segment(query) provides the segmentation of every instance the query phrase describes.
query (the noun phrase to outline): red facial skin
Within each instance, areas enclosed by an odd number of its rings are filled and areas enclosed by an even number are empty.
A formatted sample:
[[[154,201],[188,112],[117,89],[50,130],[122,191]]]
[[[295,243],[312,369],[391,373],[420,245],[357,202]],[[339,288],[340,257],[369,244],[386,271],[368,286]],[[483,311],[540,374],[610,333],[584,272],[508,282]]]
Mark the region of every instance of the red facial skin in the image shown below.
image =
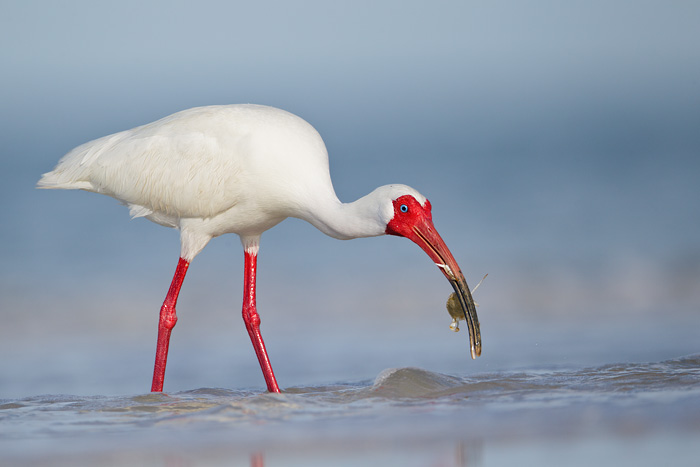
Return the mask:
[[[386,234],[402,236],[409,238],[412,230],[412,226],[421,223],[425,218],[432,223],[431,204],[427,199],[423,207],[412,195],[404,195],[393,201],[394,211],[394,216],[387,226]],[[401,205],[406,205],[407,211],[402,213]]]

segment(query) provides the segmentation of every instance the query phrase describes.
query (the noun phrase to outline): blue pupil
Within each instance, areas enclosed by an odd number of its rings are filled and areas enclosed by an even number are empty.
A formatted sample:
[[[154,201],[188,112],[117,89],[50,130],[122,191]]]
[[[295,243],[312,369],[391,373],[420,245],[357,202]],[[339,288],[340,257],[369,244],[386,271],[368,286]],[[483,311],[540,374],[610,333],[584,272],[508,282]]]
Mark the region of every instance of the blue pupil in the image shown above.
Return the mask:
[[[404,213],[408,211],[408,209],[407,205],[403,204],[405,205],[401,205],[400,208],[401,212],[405,212]]]

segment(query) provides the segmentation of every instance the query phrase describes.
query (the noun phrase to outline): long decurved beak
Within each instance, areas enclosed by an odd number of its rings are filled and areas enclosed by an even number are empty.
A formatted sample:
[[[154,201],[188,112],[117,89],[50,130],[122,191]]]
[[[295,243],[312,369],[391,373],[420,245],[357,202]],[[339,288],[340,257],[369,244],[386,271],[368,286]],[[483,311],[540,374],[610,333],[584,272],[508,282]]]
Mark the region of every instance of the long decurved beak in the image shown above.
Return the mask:
[[[467,324],[470,341],[470,351],[472,360],[481,355],[481,344],[480,327],[475,304],[465,278],[459,266],[448,248],[436,230],[430,219],[426,218],[412,229],[416,237],[411,239],[420,246],[431,258],[441,270],[452,286],[457,296]]]

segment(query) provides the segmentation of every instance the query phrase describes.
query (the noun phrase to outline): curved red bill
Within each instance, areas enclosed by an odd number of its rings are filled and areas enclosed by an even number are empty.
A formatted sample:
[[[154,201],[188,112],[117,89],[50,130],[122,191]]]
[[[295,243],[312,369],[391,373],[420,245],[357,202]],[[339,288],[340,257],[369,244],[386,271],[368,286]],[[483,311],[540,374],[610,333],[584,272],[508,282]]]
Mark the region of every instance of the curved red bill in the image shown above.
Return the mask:
[[[428,200],[422,207],[412,196],[405,195],[394,201],[395,211],[395,216],[387,227],[387,234],[404,236],[419,245],[437,265],[451,284],[458,298],[467,324],[470,341],[470,353],[473,360],[481,354],[481,341],[480,328],[475,304],[465,278],[459,266],[443,240],[432,223],[431,207]]]

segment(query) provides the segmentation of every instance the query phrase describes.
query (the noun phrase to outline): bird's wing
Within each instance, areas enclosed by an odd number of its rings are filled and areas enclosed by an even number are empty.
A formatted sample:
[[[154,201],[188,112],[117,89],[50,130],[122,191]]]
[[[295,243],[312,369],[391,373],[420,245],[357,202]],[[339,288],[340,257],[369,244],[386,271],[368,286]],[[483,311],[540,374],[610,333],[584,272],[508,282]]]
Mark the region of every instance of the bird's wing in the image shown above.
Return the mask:
[[[77,147],[63,158],[53,172],[44,175],[39,185],[46,188],[78,188],[109,195],[130,206],[133,216],[143,216],[154,212],[176,217],[212,217],[232,207],[239,199],[240,193],[239,178],[240,168],[235,156],[236,135],[219,137],[216,133],[171,128],[166,125],[146,125],[134,129],[101,138]]]

